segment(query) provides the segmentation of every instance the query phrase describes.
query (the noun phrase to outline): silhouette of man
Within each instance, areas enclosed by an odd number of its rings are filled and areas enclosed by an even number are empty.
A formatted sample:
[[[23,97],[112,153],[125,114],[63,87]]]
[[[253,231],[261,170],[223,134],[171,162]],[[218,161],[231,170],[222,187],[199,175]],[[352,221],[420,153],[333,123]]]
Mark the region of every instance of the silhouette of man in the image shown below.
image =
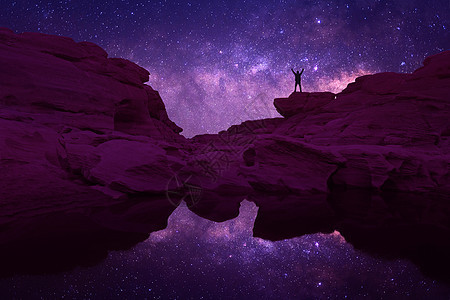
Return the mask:
[[[302,92],[301,85],[301,76],[304,70],[303,67],[301,72],[300,73],[297,69],[297,72],[293,72],[295,71],[291,68],[291,71],[294,73],[295,77],[295,87],[294,92],[296,92],[297,84],[299,87],[300,92]]]

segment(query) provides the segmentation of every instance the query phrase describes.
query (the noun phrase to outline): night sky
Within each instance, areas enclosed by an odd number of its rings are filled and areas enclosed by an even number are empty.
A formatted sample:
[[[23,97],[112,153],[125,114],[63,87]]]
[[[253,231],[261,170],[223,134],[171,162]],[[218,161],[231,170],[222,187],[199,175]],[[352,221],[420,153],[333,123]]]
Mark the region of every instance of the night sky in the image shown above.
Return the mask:
[[[371,0],[349,1],[266,1],[262,0],[232,1],[96,1],[89,0],[57,1],[1,1],[0,24],[17,32],[30,31],[68,36],[78,41],[89,41],[99,44],[113,57],[124,57],[146,68],[151,74],[149,85],[160,92],[172,120],[182,127],[186,136],[203,133],[214,133],[245,120],[278,116],[272,105],[273,97],[287,97],[294,88],[294,77],[289,68],[305,69],[303,76],[303,91],[340,91],[357,76],[383,71],[410,72],[419,67],[425,57],[450,49],[450,0],[429,0],[387,1]]]

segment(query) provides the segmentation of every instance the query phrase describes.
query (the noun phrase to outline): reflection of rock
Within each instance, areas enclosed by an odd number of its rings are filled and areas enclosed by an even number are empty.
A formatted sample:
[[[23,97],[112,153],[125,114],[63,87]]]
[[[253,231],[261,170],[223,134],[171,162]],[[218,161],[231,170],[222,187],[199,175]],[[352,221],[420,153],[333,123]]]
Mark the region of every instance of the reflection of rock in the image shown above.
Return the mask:
[[[272,240],[280,240],[317,232],[330,233],[334,231],[336,219],[336,215],[327,201],[326,194],[306,195],[283,195],[277,196],[257,193],[259,194],[252,194],[248,199],[255,202],[259,208],[253,231],[254,236]]]
[[[197,181],[198,178],[193,178],[193,174],[178,173],[180,174],[176,174],[168,181],[166,191],[166,198],[172,205],[177,206],[183,201],[189,207],[195,206],[199,203],[203,196],[203,190],[202,183]]]
[[[228,220],[236,217],[239,215],[239,211],[240,203],[246,198],[242,195],[232,195],[220,193],[208,192],[204,192],[200,200],[197,204],[188,208],[198,215],[202,217],[216,222],[220,222]]]
[[[254,236],[272,240],[280,240],[297,236],[319,232],[328,233],[338,230],[345,239],[357,248],[368,252],[374,255],[392,259],[407,258],[414,262],[428,275],[443,280],[448,280],[448,270],[450,266],[450,259],[448,255],[450,251],[450,205],[448,197],[444,197],[436,195],[414,195],[410,193],[390,193],[376,194],[366,189],[354,189],[348,190],[338,189],[333,191],[327,196],[323,194],[309,195],[279,195],[255,194],[249,195],[248,199],[255,202],[259,208],[254,227]]]
[[[341,191],[337,190],[330,194],[329,200],[338,218],[335,228],[351,243],[357,248],[379,256],[390,258],[408,258],[418,265],[425,273],[441,280],[449,280],[448,273],[450,266],[450,259],[448,255],[450,251],[450,205],[448,197],[444,197],[437,195],[416,195],[409,193],[384,193],[380,195],[375,195],[366,190],[355,190]]]
[[[106,257],[107,250],[129,247],[145,238],[148,232],[163,228],[174,207],[164,197],[160,206],[153,201],[139,206],[135,201],[142,198],[149,202],[151,194],[164,193],[168,179],[183,166],[181,145],[186,141],[178,133],[182,130],[168,118],[164,105],[158,93],[142,82],[148,81],[149,72],[129,61],[118,58],[108,58],[105,51],[92,43],[77,43],[68,38],[34,33],[15,34],[3,27],[0,31],[0,169],[0,241],[1,273],[54,270],[62,270],[81,264],[88,264]]]
[[[165,198],[158,199],[142,197],[135,197],[130,202],[94,204],[89,202],[89,198],[84,200],[92,207],[74,208],[62,207],[59,212],[54,213],[42,211],[37,214],[23,213],[20,219],[10,219],[9,223],[1,224],[0,241],[0,277],[9,276],[13,274],[39,274],[66,271],[78,266],[88,266],[96,264],[105,259],[109,250],[125,250],[146,239],[149,232],[162,229],[167,226],[167,219],[175,208],[167,202]]]
[[[449,212],[445,205],[428,204],[427,210],[439,206],[440,213],[432,214],[441,225],[420,219],[409,219],[400,215],[415,209],[404,205],[392,205],[410,196],[388,197],[378,195],[395,192],[414,192],[418,198],[431,191],[448,201],[450,190],[450,89],[450,51],[426,59],[423,67],[410,74],[384,73],[360,77],[340,93],[293,93],[287,98],[275,99],[274,105],[284,118],[250,120],[215,134],[200,135],[188,140],[179,134],[182,130],[169,119],[163,102],[158,93],[145,83],[149,75],[147,71],[131,62],[120,58],[108,58],[104,50],[92,43],[77,43],[68,38],[29,33],[17,35],[6,29],[0,29],[0,202],[0,245],[32,245],[31,231],[38,237],[40,227],[47,242],[62,233],[50,228],[61,223],[56,214],[67,215],[68,236],[78,235],[77,243],[83,246],[83,234],[88,244],[101,234],[105,236],[103,251],[116,247],[110,242],[116,237],[128,245],[132,243],[118,231],[136,232],[130,236],[133,242],[143,238],[141,234],[161,227],[174,207],[165,196],[177,186],[171,186],[171,178],[178,176],[190,179],[201,191],[201,198],[189,209],[208,219],[222,221],[237,216],[240,201],[247,196],[261,207],[255,226],[255,234],[272,239],[319,231],[328,232],[337,229],[357,246],[380,252],[377,246],[392,240],[398,254],[420,261],[423,245],[429,243],[434,252],[438,247],[448,249]],[[366,214],[367,199],[377,207]],[[153,199],[155,195],[164,196],[164,204]],[[415,244],[411,232],[416,232],[420,237]],[[396,249],[408,244],[411,252]]]

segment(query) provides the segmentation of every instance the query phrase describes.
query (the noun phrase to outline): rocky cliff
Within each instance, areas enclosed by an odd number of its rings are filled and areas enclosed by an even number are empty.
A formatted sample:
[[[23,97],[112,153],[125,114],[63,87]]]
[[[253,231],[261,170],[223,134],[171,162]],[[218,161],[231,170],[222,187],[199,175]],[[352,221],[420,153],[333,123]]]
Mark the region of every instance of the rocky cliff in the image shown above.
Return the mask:
[[[180,128],[168,118],[164,104],[157,91],[144,83],[148,81],[149,72],[129,61],[118,58],[108,58],[107,53],[95,44],[85,42],[77,43],[70,38],[33,33],[16,34],[5,28],[0,28],[0,244],[3,251],[15,252],[32,247],[39,253],[39,247],[61,249],[62,244],[67,243],[67,251],[60,251],[64,259],[67,252],[76,253],[74,243],[98,249],[103,242],[108,249],[116,247],[114,240],[130,241],[145,238],[141,234],[124,237],[123,232],[131,230],[146,233],[165,226],[167,217],[175,207],[165,200],[148,204],[135,212],[122,207],[120,216],[108,210],[120,203],[119,198],[134,194],[135,202],[140,199],[139,193],[165,192],[168,181],[181,163],[173,149],[181,149],[185,141]],[[123,219],[138,219],[141,212],[147,215],[146,221],[128,222]],[[20,246],[23,241],[29,241],[33,246],[13,247],[14,243]],[[50,251],[50,257],[61,255],[56,251]],[[81,241],[80,234],[88,239]]]
[[[4,270],[18,270],[17,263],[30,255],[25,249],[58,249],[36,251],[51,260],[62,252],[61,262],[67,261],[67,252],[78,258],[87,249],[99,249],[98,258],[103,257],[108,249],[117,249],[144,239],[147,233],[164,227],[168,217],[181,200],[185,200],[192,211],[211,220],[222,221],[237,216],[240,203],[245,197],[260,206],[254,229],[255,235],[271,239],[279,239],[309,233],[339,231],[356,245],[380,252],[378,242],[386,244],[387,239],[397,253],[422,260],[425,244],[435,249],[450,249],[450,197],[450,50],[428,58],[423,66],[411,74],[382,73],[360,77],[340,93],[293,93],[287,98],[274,99],[274,107],[283,117],[247,121],[216,134],[200,135],[188,140],[179,134],[182,130],[169,119],[159,94],[147,84],[149,73],[129,60],[108,57],[105,51],[92,43],[77,43],[69,38],[33,33],[16,34],[6,28],[0,28],[0,213],[0,247],[0,257],[12,257],[14,253],[22,253],[21,259],[2,262]],[[41,258],[25,260],[24,269],[34,261],[46,261]],[[66,247],[58,242],[62,236]]]
[[[423,67],[410,74],[382,73],[360,77],[340,93],[293,93],[287,98],[275,99],[274,104],[277,110],[284,118],[245,122],[215,136],[193,138],[203,145],[213,140],[218,145],[223,145],[222,140],[248,140],[240,145],[227,143],[243,154],[240,158],[240,167],[236,175],[257,190],[271,192],[326,192],[335,187],[360,188],[376,190],[392,190],[410,192],[440,192],[447,195],[450,191],[450,123],[448,117],[450,110],[450,50],[426,59]]]

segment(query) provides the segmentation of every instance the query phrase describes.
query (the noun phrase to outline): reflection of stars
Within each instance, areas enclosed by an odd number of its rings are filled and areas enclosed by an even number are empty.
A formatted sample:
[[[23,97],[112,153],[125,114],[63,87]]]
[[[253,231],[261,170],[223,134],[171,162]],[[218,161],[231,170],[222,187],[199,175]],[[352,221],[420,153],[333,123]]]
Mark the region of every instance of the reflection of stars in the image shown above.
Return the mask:
[[[19,289],[23,286],[36,286],[43,298],[95,298],[149,298],[257,299],[346,298],[378,297],[391,298],[407,298],[414,289],[415,297],[436,299],[448,294],[450,289],[422,276],[416,267],[404,261],[386,261],[377,259],[355,250],[336,231],[331,234],[316,234],[274,242],[252,237],[252,228],[258,209],[253,203],[243,201],[238,218],[219,223],[206,220],[194,214],[183,203],[171,215],[166,229],[151,233],[148,239],[131,250],[112,252],[102,264],[84,269],[79,269],[66,273],[62,276],[50,276],[52,284],[47,286],[42,284],[48,277],[36,278],[28,276],[14,278],[0,285],[2,295],[15,295],[7,298],[31,298],[31,289]]]
[[[253,203],[244,201],[241,205],[240,213],[237,218],[220,223],[205,220],[192,213],[182,203],[169,218],[167,229],[152,233],[149,239],[137,248],[130,257],[146,257],[135,262],[141,266],[151,266],[152,273],[172,279],[171,283],[183,282],[183,278],[190,277],[196,282],[195,288],[199,291],[220,292],[223,297],[231,289],[242,297],[248,293],[264,298],[282,298],[317,297],[316,290],[320,288],[321,297],[340,295],[343,299],[349,292],[358,297],[371,292],[375,294],[383,292],[389,294],[394,291],[397,296],[409,294],[408,283],[400,287],[395,284],[395,290],[390,290],[389,285],[394,287],[393,274],[408,274],[412,276],[420,276],[416,268],[403,262],[385,262],[382,264],[377,260],[354,250],[339,233],[309,235],[297,238],[274,242],[252,237],[252,228],[258,209]],[[172,269],[158,264],[159,257],[166,257],[178,268]],[[364,286],[354,291],[348,286]],[[407,279],[410,287],[415,280]],[[178,236],[172,233],[179,230]],[[383,264],[389,265],[383,269]],[[282,283],[283,289],[278,288]]]

